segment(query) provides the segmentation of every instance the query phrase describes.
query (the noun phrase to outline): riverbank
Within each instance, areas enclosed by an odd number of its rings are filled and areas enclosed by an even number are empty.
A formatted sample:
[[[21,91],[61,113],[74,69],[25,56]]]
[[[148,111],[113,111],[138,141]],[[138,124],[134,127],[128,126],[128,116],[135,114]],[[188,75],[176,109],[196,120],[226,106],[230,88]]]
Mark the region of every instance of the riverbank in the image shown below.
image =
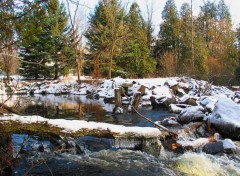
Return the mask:
[[[167,110],[176,114],[163,119],[159,119],[154,123],[161,125],[178,134],[177,138],[159,144],[166,150],[178,153],[185,153],[189,151],[204,152],[208,154],[217,155],[227,154],[233,156],[239,157],[239,147],[238,142],[240,139],[240,122],[239,101],[240,99],[239,92],[232,91],[225,87],[213,85],[204,81],[195,80],[190,78],[182,77],[184,78],[166,78],[144,79],[128,79],[116,78],[109,80],[93,80],[88,78],[79,85],[74,79],[65,79],[54,81],[22,81],[14,80],[9,83],[1,83],[0,89],[2,102],[4,102],[11,94],[31,96],[44,95],[50,94],[54,96],[64,95],[71,95],[82,96],[88,99],[96,101],[104,106],[108,106],[108,111],[113,112],[115,100],[115,90],[120,88],[123,110],[122,115],[128,111],[129,102],[128,98],[133,99],[134,95],[141,94],[141,100],[138,107],[152,107],[148,110],[154,109],[157,113],[163,110]],[[108,137],[117,138],[122,135],[127,141],[120,141],[118,146],[128,146],[142,150],[139,146],[144,143],[140,138],[148,138],[148,137],[157,139],[161,138],[161,131],[156,128],[130,127],[125,127],[118,125],[106,124],[76,120],[69,120],[57,119],[53,120],[45,118],[33,116],[20,116],[4,114],[1,118],[1,124],[12,121],[30,125],[35,123],[51,125],[49,127],[59,127],[62,131],[66,130],[66,125],[68,131],[84,128],[87,136],[94,136],[94,133],[88,133],[87,129],[95,133],[97,137]],[[185,166],[180,168],[186,172]],[[145,146],[145,152],[150,148]],[[101,136],[101,130],[105,135]],[[64,136],[62,132],[60,136]],[[139,141],[136,142],[137,137]],[[131,136],[133,140],[130,140]]]

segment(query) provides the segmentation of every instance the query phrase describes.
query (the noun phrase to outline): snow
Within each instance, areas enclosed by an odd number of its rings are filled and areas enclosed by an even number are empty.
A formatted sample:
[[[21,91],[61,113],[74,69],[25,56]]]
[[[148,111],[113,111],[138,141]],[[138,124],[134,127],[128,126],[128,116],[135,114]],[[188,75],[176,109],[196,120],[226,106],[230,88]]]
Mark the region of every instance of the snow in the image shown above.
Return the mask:
[[[240,138],[240,106],[230,99],[225,97],[219,97],[212,114],[209,115],[208,118],[213,126],[225,134],[238,138]]]
[[[184,109],[174,104],[170,104],[170,111],[174,113],[179,113]]]
[[[188,140],[184,141],[180,141],[180,140],[176,142],[179,144],[183,147],[187,147],[198,148],[202,147],[208,143],[209,143],[209,139],[207,138],[201,138],[197,139],[193,141]]]
[[[181,112],[177,119],[183,123],[187,123],[198,120],[202,120],[206,109],[209,113],[214,112],[209,117],[216,128],[221,129],[229,128],[239,135],[240,122],[238,114],[240,114],[240,108],[232,101],[226,97],[230,97],[238,102],[240,98],[240,93],[233,92],[225,87],[214,86],[205,81],[192,79],[185,77],[180,78],[176,77],[164,78],[134,79],[123,79],[119,77],[108,80],[102,79],[95,80],[90,77],[81,77],[81,80],[87,80],[80,84],[76,83],[77,77],[72,76],[66,77],[62,77],[58,80],[52,81],[19,81],[20,77],[14,76],[12,81],[7,85],[16,93],[23,93],[28,94],[32,91],[35,95],[44,93],[51,94],[59,94],[66,93],[78,95],[85,95],[87,94],[96,95],[100,98],[95,101],[103,102],[104,98],[114,98],[114,89],[124,86],[128,87],[128,95],[132,96],[139,90],[141,86],[145,86],[145,94],[142,96],[140,104],[143,105],[149,105],[153,102],[149,101],[151,97],[155,98],[155,103],[162,103],[167,100],[172,100],[172,102],[167,101],[167,103],[174,103],[170,105],[173,112],[177,113]],[[180,102],[187,102],[188,98],[193,98],[201,106],[191,107],[184,107],[174,104]],[[0,86],[1,102],[5,101],[6,91],[9,89],[3,81],[0,81]],[[178,85],[177,93],[170,88],[176,85]],[[114,104],[108,107],[108,112],[112,112]],[[218,103],[225,99],[221,106]],[[184,96],[180,98],[179,92]],[[229,129],[229,133],[233,133]],[[18,85],[15,90],[15,85]],[[107,103],[104,107],[108,106]]]
[[[178,85],[178,80],[177,82],[176,78],[170,78],[166,80],[165,84],[169,86],[170,87],[174,87],[172,86]]]
[[[47,124],[55,126],[60,128],[64,128],[62,132],[68,133],[69,132],[77,132],[77,131],[85,129],[90,130],[108,130],[111,134],[116,134],[115,137],[127,136],[128,135],[131,137],[135,137],[154,138],[158,138],[162,136],[162,134],[160,130],[156,128],[148,127],[128,127],[121,125],[117,125],[105,123],[91,122],[89,122],[81,120],[75,120],[55,119],[49,119],[38,116],[21,116],[13,114],[14,115],[8,116],[6,115],[0,118],[0,121],[8,121],[12,120],[13,121],[17,121],[21,123],[28,123],[26,124],[35,123],[42,123],[46,122]]]
[[[215,102],[216,103],[218,98],[213,96],[202,96],[199,101],[200,101],[200,104],[205,107],[212,112],[215,106]]]
[[[156,98],[166,97],[167,98],[172,98],[172,96],[173,96],[171,91],[170,90],[167,86],[161,86],[163,87],[158,87],[153,90],[152,92],[153,96],[154,94]]]
[[[226,139],[222,141],[223,145],[223,148],[226,149],[231,149],[236,150],[237,148],[235,144],[234,144],[232,140],[228,139]]]
[[[198,121],[203,119],[205,115],[204,112],[204,108],[201,106],[195,106],[191,107],[188,107],[182,110],[178,117],[177,116],[177,121],[180,123],[188,123]]]

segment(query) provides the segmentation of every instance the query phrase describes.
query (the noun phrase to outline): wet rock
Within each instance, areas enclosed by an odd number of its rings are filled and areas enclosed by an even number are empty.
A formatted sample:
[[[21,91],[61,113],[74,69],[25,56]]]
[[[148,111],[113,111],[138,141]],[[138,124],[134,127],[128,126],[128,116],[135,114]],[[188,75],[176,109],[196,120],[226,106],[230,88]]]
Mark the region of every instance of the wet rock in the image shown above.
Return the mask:
[[[201,106],[194,106],[192,107],[188,107],[182,110],[180,114],[178,115],[177,120],[180,124],[187,124],[191,122],[202,121],[205,116],[204,108]]]
[[[44,152],[45,149],[43,145],[42,144],[38,146],[40,147],[37,148],[37,151],[42,152]]]
[[[206,153],[211,154],[225,153],[235,153],[235,152],[237,148],[233,142],[229,139],[224,139],[226,140],[216,142],[212,142],[207,144],[203,147],[203,151]]]
[[[223,146],[222,142],[213,142],[206,144],[203,148],[203,152],[208,153],[206,154],[211,154],[213,155],[218,153],[222,153],[224,149]]]
[[[208,118],[213,127],[218,130],[222,134],[233,138],[240,139],[240,105],[236,104],[235,102],[228,98],[222,97],[221,98],[219,97],[212,114],[209,115]]]

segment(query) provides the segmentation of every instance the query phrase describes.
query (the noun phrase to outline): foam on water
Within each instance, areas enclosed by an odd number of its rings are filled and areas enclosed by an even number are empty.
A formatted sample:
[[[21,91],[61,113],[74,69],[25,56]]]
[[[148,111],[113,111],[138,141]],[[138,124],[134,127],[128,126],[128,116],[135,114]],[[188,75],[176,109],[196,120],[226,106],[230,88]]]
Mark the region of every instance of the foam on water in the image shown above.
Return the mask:
[[[228,157],[224,156],[215,156],[209,155],[202,153],[196,153],[188,152],[174,159],[176,163],[177,169],[181,172],[187,175],[202,176],[223,176],[240,175],[240,168],[231,160]]]

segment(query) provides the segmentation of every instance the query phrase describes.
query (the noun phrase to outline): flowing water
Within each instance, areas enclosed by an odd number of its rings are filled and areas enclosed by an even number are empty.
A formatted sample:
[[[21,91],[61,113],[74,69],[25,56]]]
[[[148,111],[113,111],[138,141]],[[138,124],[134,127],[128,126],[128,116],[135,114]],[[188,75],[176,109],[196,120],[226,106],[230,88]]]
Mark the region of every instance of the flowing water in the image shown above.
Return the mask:
[[[15,167],[13,175],[24,175],[28,170],[31,175],[86,175],[115,176],[128,175],[132,176],[139,175],[149,176],[162,175],[170,176],[174,175],[205,176],[223,176],[227,175],[231,176],[240,175],[240,154],[228,154],[210,155],[200,152],[196,153],[192,152],[186,152],[183,154],[178,154],[167,151],[162,147],[157,154],[152,152],[151,144],[157,141],[144,141],[144,145],[147,146],[144,150],[137,150],[136,146],[142,145],[143,141],[124,139],[115,139],[99,138],[88,136],[79,138],[73,141],[74,145],[79,145],[83,152],[77,153],[75,149],[71,149],[68,151],[62,151],[57,148],[49,141],[38,136],[33,136],[13,134],[12,139],[15,153],[13,154],[16,156],[19,150],[26,151],[21,153],[21,159]],[[74,96],[66,95],[58,96],[51,95],[47,96],[22,96],[12,97],[18,101],[14,103],[17,109],[28,114],[37,114],[47,118],[63,118],[71,120],[76,119],[91,121],[96,121],[117,124],[121,124],[129,126],[152,126],[151,124],[131,113],[126,112],[122,115],[112,115],[112,110],[114,105],[108,104],[104,104],[102,100],[98,100],[88,99],[84,96]],[[150,107],[139,108],[141,113],[155,121],[174,115],[164,111],[152,111]],[[21,149],[22,143],[27,144]],[[25,139],[29,139],[26,143]],[[44,149],[42,151],[40,145]],[[237,145],[240,145],[238,141]]]

